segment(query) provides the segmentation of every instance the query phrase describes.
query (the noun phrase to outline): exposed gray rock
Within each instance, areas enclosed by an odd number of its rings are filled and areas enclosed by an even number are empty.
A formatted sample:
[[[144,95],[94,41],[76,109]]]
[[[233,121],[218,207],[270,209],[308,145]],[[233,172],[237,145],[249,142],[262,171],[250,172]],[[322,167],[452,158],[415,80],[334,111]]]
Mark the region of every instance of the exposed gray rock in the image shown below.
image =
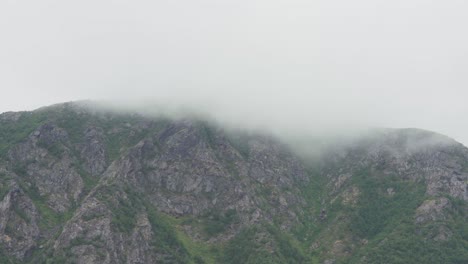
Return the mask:
[[[14,257],[20,260],[24,259],[27,254],[30,254],[30,251],[37,246],[37,242],[40,232],[38,225],[39,215],[33,203],[16,184],[13,184],[8,192],[0,203],[0,240],[3,246],[7,251],[11,252]]]
[[[444,211],[445,210],[451,207],[450,202],[447,198],[443,197],[435,199],[427,200],[421,205],[417,208],[416,213],[415,219],[416,223],[425,223],[431,221],[440,221],[447,220]]]
[[[80,151],[81,158],[84,162],[83,166],[86,171],[93,176],[96,177],[102,174],[108,166],[107,159],[105,141],[102,128],[96,127],[88,127],[85,132],[84,139],[85,140],[81,148],[81,153]]]

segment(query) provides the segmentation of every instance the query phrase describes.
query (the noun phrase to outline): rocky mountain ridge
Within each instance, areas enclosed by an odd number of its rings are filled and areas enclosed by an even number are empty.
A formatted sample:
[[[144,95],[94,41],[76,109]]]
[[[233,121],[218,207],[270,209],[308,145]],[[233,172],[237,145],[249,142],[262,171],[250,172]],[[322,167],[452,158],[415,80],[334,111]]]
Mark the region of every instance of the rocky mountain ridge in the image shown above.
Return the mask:
[[[232,132],[202,120],[187,119],[151,118],[139,115],[97,111],[77,103],[66,103],[29,112],[0,114],[0,262],[9,263],[409,263],[416,258],[421,263],[465,263],[468,258],[468,186],[468,149],[447,137],[416,129],[379,131],[345,146],[332,148],[315,161],[300,155],[280,139],[256,133]]]

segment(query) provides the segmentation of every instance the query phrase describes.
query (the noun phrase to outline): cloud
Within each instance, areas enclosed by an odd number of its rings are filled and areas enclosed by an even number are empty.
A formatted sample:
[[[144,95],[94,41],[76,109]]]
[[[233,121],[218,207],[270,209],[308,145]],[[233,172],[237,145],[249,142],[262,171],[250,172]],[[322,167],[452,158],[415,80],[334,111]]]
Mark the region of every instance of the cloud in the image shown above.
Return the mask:
[[[160,1],[62,1],[50,0],[40,1],[24,0],[0,2],[0,58],[1,86],[0,111],[29,109],[57,102],[83,99],[110,100],[133,106],[150,103],[175,108],[187,108],[206,113],[233,124],[262,127],[284,131],[344,131],[358,127],[417,127],[439,131],[468,144],[468,123],[463,121],[468,113],[466,101],[468,94],[468,35],[464,33],[468,19],[464,11],[468,8],[467,1],[380,0],[284,1],[251,0],[229,1],[200,0]]]

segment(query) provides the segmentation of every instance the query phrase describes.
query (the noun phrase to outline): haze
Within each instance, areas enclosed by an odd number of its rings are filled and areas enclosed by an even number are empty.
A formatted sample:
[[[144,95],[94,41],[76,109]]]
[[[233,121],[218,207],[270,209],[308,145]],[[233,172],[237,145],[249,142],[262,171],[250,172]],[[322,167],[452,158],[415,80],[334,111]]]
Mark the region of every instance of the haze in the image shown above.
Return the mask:
[[[143,108],[152,105],[174,108],[187,108],[206,113],[236,125],[278,127],[287,130],[322,131],[345,130],[357,127],[416,127],[440,132],[468,144],[467,100],[468,94],[468,2],[463,0],[432,1],[428,0],[360,0],[276,1],[272,0],[124,1],[64,1],[2,0],[0,6],[0,111],[27,110],[54,103],[86,99],[118,102],[128,108]]]

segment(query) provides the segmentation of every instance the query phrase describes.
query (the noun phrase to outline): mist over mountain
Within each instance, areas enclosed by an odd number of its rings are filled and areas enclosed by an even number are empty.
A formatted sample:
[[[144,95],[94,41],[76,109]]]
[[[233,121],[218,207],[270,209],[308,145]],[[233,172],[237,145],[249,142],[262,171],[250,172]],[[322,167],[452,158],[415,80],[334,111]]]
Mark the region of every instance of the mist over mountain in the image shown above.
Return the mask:
[[[468,259],[468,148],[448,137],[420,129],[378,129],[340,139],[336,136],[321,141],[316,134],[309,138],[229,126],[198,114],[142,114],[114,109],[90,102],[59,104],[29,112],[9,112],[0,115],[0,262],[6,263],[336,263],[465,263]]]
[[[350,128],[383,127],[411,127],[440,132],[468,145],[468,124],[462,121],[468,113],[466,101],[468,81],[467,72],[468,37],[465,31],[468,5],[466,1],[385,0],[327,1],[280,0],[176,1],[98,1],[85,0],[72,3],[55,0],[1,1],[0,6],[0,30],[3,34],[0,43],[0,91],[0,112],[30,110],[55,103],[85,99],[119,101],[123,104],[138,105],[144,103],[169,107],[187,107],[216,115],[224,121],[234,121],[276,129],[345,131]]]
[[[175,1],[83,0],[2,0],[0,10],[0,263],[115,264],[178,263],[201,264],[303,264],[393,264],[414,263],[467,264],[468,258],[468,122],[464,121],[468,115],[468,33],[468,1],[387,0],[179,0]]]

